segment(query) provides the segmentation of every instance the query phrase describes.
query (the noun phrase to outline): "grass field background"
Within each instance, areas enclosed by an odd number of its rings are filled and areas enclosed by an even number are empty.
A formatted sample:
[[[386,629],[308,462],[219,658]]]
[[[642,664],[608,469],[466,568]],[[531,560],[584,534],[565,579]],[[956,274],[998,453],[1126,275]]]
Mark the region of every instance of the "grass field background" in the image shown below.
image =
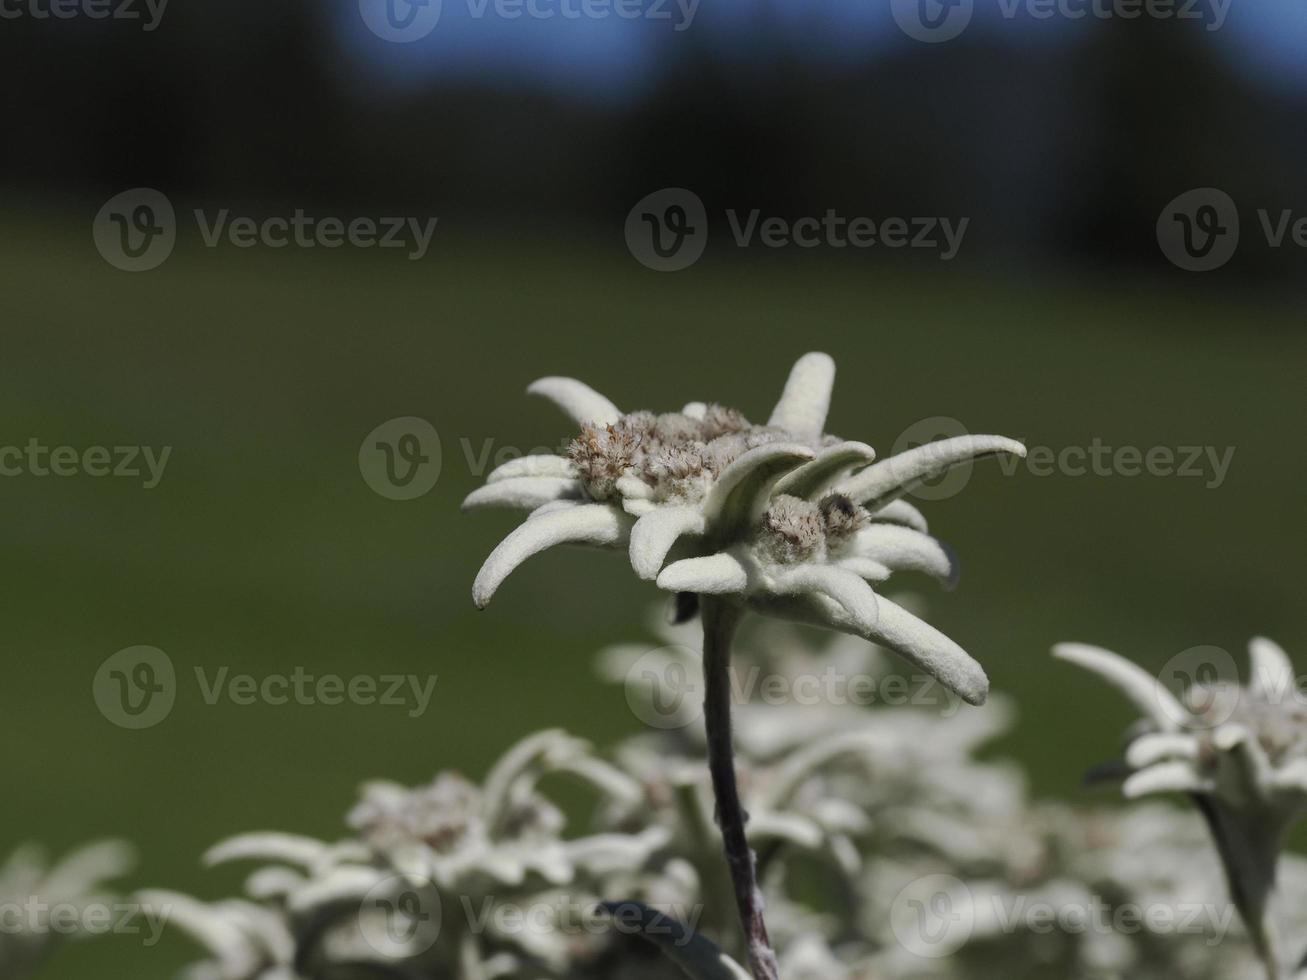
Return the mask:
[[[560,551],[535,560],[510,579],[487,612],[474,611],[469,587],[481,560],[517,518],[507,514],[460,515],[459,500],[479,481],[465,453],[553,445],[569,434],[563,419],[522,391],[535,376],[562,373],[584,378],[626,408],[670,409],[706,397],[765,418],[796,355],[813,348],[834,354],[840,369],[829,430],[887,449],[911,422],[940,415],[1037,445],[1236,446],[1232,469],[1219,490],[1183,478],[1004,475],[996,466],[979,466],[961,497],[922,506],[964,563],[961,588],[947,595],[922,582],[934,620],[987,665],[996,690],[1017,701],[1021,727],[996,750],[1023,761],[1038,792],[1076,798],[1081,771],[1112,753],[1131,713],[1114,695],[1046,653],[1061,638],[1103,643],[1155,668],[1193,644],[1216,644],[1240,655],[1250,634],[1266,633],[1307,657],[1307,626],[1301,614],[1304,338],[1299,312],[1242,296],[1205,296],[1183,286],[1121,287],[984,278],[957,268],[906,269],[796,254],[726,257],[713,250],[691,271],[658,276],[632,262],[620,240],[532,241],[444,237],[421,264],[386,254],[207,249],[186,236],[163,268],[136,276],[114,270],[96,254],[86,222],[8,217],[1,230],[0,444],[173,446],[158,488],[123,479],[9,477],[0,481],[4,647],[0,702],[6,790],[0,812],[0,853],[33,838],[59,851],[92,837],[123,836],[142,850],[133,885],[165,886],[214,898],[235,892],[240,875],[201,870],[201,851],[238,830],[283,829],[334,838],[363,778],[421,781],[444,767],[478,774],[520,735],[557,725],[604,743],[638,728],[620,693],[594,679],[591,654],[605,643],[642,638],[641,620],[653,593],[612,556]],[[433,706],[421,719],[387,707],[205,705],[190,675],[195,666],[241,673],[438,673]],[[178,705],[163,725],[136,733],[109,725],[91,699],[92,678],[106,656],[137,643],[165,649],[182,675]],[[401,414],[429,419],[443,440],[442,475],[432,492],[411,503],[386,500],[364,485],[355,459],[365,434]],[[194,950],[174,936],[154,950],[121,936],[62,951],[42,976],[168,977]]]

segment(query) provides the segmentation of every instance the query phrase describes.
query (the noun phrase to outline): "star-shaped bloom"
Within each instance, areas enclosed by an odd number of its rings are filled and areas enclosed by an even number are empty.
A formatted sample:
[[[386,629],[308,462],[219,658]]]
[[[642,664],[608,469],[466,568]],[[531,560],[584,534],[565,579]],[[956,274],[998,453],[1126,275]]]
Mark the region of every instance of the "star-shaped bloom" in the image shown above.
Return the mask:
[[[1080,644],[1059,644],[1053,654],[1098,674],[1122,691],[1144,715],[1146,730],[1131,741],[1125,757],[1132,774],[1124,781],[1124,793],[1131,798],[1170,791],[1189,795],[1207,820],[1227,872],[1231,893],[1260,951],[1277,977],[1280,966],[1268,914],[1284,837],[1292,825],[1307,812],[1307,713],[1290,659],[1278,645],[1262,637],[1250,642],[1251,677],[1247,685],[1218,680],[1197,680],[1178,698],[1150,674],[1111,651]]]
[[[973,704],[984,701],[989,683],[981,666],[942,633],[872,590],[896,571],[921,571],[953,585],[958,573],[952,554],[928,533],[924,516],[903,498],[915,487],[956,467],[990,455],[1026,453],[1021,443],[1000,436],[965,436],[924,445],[876,463],[873,448],[823,433],[836,369],[829,355],[811,352],[798,360],[766,425],[751,424],[738,410],[694,402],[678,413],[622,412],[610,401],[577,380],[546,377],[527,389],[553,401],[582,429],[565,456],[531,455],[503,464],[465,502],[465,508],[505,506],[528,510],[531,515],[492,552],[474,582],[474,601],[483,608],[509,574],[528,558],[552,546],[567,543],[626,549],[636,575],[682,597],[711,596],[764,613],[852,633],[894,650]]]

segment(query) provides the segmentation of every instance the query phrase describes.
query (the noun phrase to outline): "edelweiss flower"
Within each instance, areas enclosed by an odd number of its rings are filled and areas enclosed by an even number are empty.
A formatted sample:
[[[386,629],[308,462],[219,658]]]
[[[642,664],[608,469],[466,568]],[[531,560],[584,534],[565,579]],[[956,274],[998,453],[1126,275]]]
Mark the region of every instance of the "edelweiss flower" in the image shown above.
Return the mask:
[[[82,922],[82,911],[93,905],[106,906],[112,901],[103,891],[106,881],[127,873],[134,862],[132,850],[122,842],[108,841],[82,847],[52,866],[48,865],[42,850],[34,846],[21,847],[0,866],[0,977],[15,980],[36,971],[60,936],[68,932],[67,926],[55,927],[51,917],[74,909]],[[73,938],[85,938],[82,934],[74,932]]]
[[[1125,760],[1133,772],[1123,785],[1126,796],[1133,798],[1155,793],[1176,792],[1190,795],[1206,818],[1228,875],[1230,891],[1273,978],[1282,975],[1269,910],[1283,838],[1293,823],[1307,813],[1307,709],[1298,698],[1294,670],[1284,650],[1269,640],[1257,637],[1250,642],[1251,680],[1246,687],[1227,681],[1197,682],[1189,687],[1182,702],[1144,670],[1112,652],[1080,644],[1059,644],[1053,654],[1099,674],[1123,692],[1145,716],[1150,730],[1131,741]]]
[[[929,444],[874,464],[872,447],[823,434],[836,368],[827,354],[809,353],[797,361],[766,425],[754,425],[736,410],[693,402],[679,413],[623,412],[578,380],[546,377],[527,388],[554,401],[582,429],[565,456],[528,456],[502,465],[465,502],[464,507],[508,506],[532,511],[530,517],[494,550],[475,579],[474,601],[483,608],[507,576],[529,557],[557,544],[572,543],[627,549],[635,573],[680,596],[709,595],[768,614],[829,627],[862,636],[898,652],[974,704],[984,701],[989,684],[982,668],[946,636],[871,590],[897,570],[923,571],[952,585],[957,571],[950,553],[927,533],[923,515],[901,498],[916,486],[960,464],[999,453],[1025,454],[1021,443],[998,436],[967,436]]]

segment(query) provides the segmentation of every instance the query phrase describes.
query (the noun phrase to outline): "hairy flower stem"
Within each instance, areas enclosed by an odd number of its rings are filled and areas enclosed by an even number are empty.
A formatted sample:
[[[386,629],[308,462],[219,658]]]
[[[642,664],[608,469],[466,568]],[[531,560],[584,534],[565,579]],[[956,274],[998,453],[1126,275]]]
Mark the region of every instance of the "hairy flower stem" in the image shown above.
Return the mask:
[[[701,607],[704,635],[705,714],[709,763],[716,803],[716,812],[745,939],[750,970],[756,980],[779,980],[779,969],[764,920],[763,899],[757,884],[755,859],[746,837],[745,826],[747,818],[740,801],[735,773],[731,715],[730,659],[732,639],[741,614],[739,609],[712,597],[702,596]]]

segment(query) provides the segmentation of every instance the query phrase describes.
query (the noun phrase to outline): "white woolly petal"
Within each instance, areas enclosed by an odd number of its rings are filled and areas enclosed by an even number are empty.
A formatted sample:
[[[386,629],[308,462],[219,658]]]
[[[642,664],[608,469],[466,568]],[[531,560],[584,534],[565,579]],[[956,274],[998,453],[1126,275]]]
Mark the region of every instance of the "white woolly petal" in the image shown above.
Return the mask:
[[[782,596],[755,595],[752,600],[763,612],[855,634],[894,652],[938,680],[943,685],[973,705],[983,704],[988,696],[989,681],[982,667],[959,646],[942,633],[883,596],[877,596],[878,618],[874,629],[863,631],[840,604],[824,596],[809,596],[807,602],[788,600]]]
[[[623,498],[636,499],[653,499],[654,491],[650,485],[640,478],[628,475],[619,478],[615,483],[615,488]]]
[[[811,450],[798,444],[770,443],[755,448],[743,454],[726,468],[711,488],[703,506],[709,535],[719,544],[724,545],[732,542],[761,517],[777,480],[815,457]]]
[[[1199,754],[1199,743],[1190,735],[1153,733],[1143,735],[1134,740],[1129,746],[1126,753],[1126,762],[1133,769],[1140,770],[1168,760],[1195,761]]]
[[[855,556],[869,558],[884,565],[893,571],[918,571],[937,578],[950,588],[957,584],[959,570],[953,555],[944,545],[933,537],[911,528],[893,524],[874,524],[857,532],[852,543],[852,550]]]
[[[866,580],[873,583],[879,583],[887,581],[892,575],[891,569],[884,565],[870,558],[860,557],[850,557],[836,562],[837,567],[849,570]]]
[[[821,847],[825,836],[820,826],[807,817],[792,813],[772,812],[751,813],[748,828],[750,842],[755,844],[770,840],[777,840],[790,843],[808,850],[815,850]]]
[[[578,425],[591,424],[604,426],[616,423],[621,417],[621,412],[611,401],[580,381],[564,377],[545,377],[534,382],[526,388],[528,393],[545,397],[554,403]]]
[[[628,499],[622,500],[622,509],[628,514],[634,517],[639,518],[652,513],[659,508],[654,501],[646,499]]]
[[[706,417],[707,407],[706,403],[702,402],[690,402],[683,407],[681,414],[696,420],[701,420]]]
[[[531,518],[517,528],[496,547],[483,565],[474,582],[473,597],[478,608],[484,608],[507,576],[530,557],[555,545],[566,543],[580,543],[596,545],[614,545],[624,540],[631,519],[616,508],[599,504],[591,504],[567,509]]]
[[[1276,703],[1282,703],[1296,688],[1296,675],[1291,661],[1286,653],[1279,645],[1264,637],[1255,637],[1250,641],[1249,650],[1252,675],[1248,686],[1251,691],[1268,696]]]
[[[989,680],[982,666],[953,641],[935,628],[884,597],[878,597],[879,616],[876,628],[864,635],[871,641],[888,648],[920,667],[970,704],[982,705],[988,696]]]
[[[928,524],[926,518],[917,507],[902,499],[891,500],[870,514],[873,521],[899,524],[913,528],[924,533],[928,531]]]
[[[560,511],[572,510],[582,506],[591,506],[579,500],[564,499],[549,502],[535,509],[528,515],[528,520]]]
[[[820,437],[824,430],[835,377],[835,362],[825,353],[813,352],[801,356],[791,370],[780,399],[770,417],[768,424],[802,438],[814,441]]]
[[[1115,687],[1162,732],[1178,733],[1189,713],[1174,695],[1161,684],[1158,679],[1135,664],[1112,652],[1095,646],[1078,643],[1059,643],[1052,648],[1053,656],[1077,665],[1098,675]]]
[[[525,477],[553,477],[574,479],[578,477],[578,470],[571,461],[563,456],[542,454],[535,454],[509,460],[492,471],[486,478],[488,483],[494,483],[503,480]]]
[[[869,585],[853,571],[828,565],[804,564],[776,576],[776,590],[786,594],[820,593],[828,596],[844,608],[862,634],[877,629],[878,607],[877,597]]]
[[[843,442],[821,450],[816,458],[787,474],[777,483],[775,493],[791,495],[807,499],[815,499],[826,491],[830,485],[852,468],[870,463],[875,457],[874,449],[863,442]]]
[[[632,529],[630,539],[630,556],[632,567],[640,578],[654,581],[670,550],[683,534],[702,534],[706,525],[702,514],[695,507],[662,507],[640,518]]]
[[[1207,792],[1213,788],[1211,782],[1202,778],[1190,764],[1182,762],[1171,762],[1153,766],[1132,775],[1123,783],[1123,793],[1129,799],[1136,799],[1143,796],[1158,793],[1184,793]]]
[[[233,861],[248,860],[267,862],[282,862],[310,868],[320,862],[327,852],[327,845],[319,840],[304,836],[274,832],[260,832],[243,834],[221,842],[205,853],[202,859],[205,866],[210,867]]]
[[[1019,442],[1002,436],[982,435],[967,435],[929,443],[890,457],[870,466],[841,483],[835,489],[874,510],[904,495],[922,483],[938,477],[956,466],[1004,453],[1024,458],[1027,449]]]
[[[667,566],[657,577],[657,587],[668,591],[710,594],[727,594],[744,592],[748,584],[748,575],[744,566],[733,556],[725,552],[707,556],[682,560]]]
[[[466,511],[482,508],[499,507],[532,510],[550,502],[563,499],[580,499],[583,495],[582,485],[575,479],[555,477],[519,477],[486,484],[470,493],[463,502],[462,509]]]
[[[288,907],[294,913],[306,912],[323,906],[360,901],[374,888],[391,877],[394,873],[372,867],[353,865],[334,868],[321,877],[311,881],[290,896]]]
[[[208,905],[186,895],[163,890],[146,890],[137,894],[138,904],[153,914],[166,913],[166,923],[177,927],[212,953],[220,963],[224,976],[247,976],[258,968],[260,956],[247,935],[221,908]]]

